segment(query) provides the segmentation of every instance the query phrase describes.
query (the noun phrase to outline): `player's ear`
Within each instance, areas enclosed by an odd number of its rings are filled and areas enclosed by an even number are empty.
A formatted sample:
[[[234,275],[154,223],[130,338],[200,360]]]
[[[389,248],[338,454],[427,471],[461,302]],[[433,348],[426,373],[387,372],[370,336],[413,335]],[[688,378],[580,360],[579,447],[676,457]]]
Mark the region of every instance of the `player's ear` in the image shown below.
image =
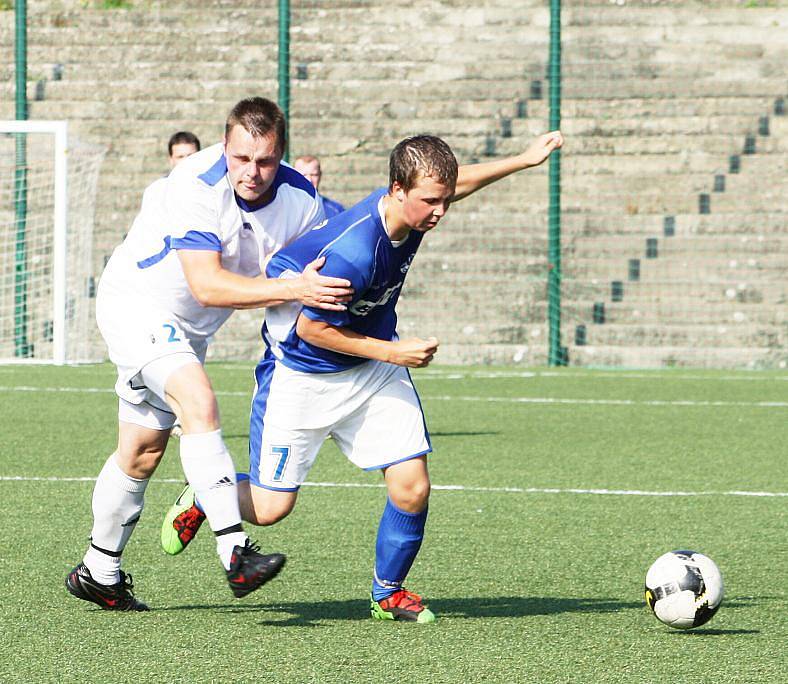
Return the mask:
[[[396,180],[392,185],[391,191],[393,196],[400,202],[404,202],[405,198],[405,191],[399,183]]]

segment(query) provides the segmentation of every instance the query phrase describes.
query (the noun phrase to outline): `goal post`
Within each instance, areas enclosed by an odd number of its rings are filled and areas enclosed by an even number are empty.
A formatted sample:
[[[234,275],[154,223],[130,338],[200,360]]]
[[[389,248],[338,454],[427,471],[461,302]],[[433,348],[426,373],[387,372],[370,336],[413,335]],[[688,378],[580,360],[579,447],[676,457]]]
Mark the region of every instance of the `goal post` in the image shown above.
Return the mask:
[[[24,158],[12,164],[0,162],[0,317],[0,363],[65,363],[90,360],[92,269],[92,238],[97,178],[104,151],[69,140],[67,121],[0,121],[0,149],[10,148],[10,143],[25,150]],[[1,159],[15,159],[13,154],[5,154]]]

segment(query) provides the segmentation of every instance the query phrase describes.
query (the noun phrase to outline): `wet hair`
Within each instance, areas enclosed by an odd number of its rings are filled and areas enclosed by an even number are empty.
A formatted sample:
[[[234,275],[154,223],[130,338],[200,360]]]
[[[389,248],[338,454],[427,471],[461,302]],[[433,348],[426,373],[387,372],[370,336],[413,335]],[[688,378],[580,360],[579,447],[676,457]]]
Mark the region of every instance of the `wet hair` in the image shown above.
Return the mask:
[[[391,152],[389,163],[389,190],[396,181],[406,192],[415,185],[419,178],[428,176],[440,183],[453,190],[456,185],[458,170],[457,160],[447,143],[438,137],[429,135],[418,135],[401,140]]]
[[[168,152],[169,156],[172,156],[174,146],[180,144],[187,144],[194,145],[197,151],[200,151],[201,145],[199,140],[196,135],[188,131],[178,131],[171,136],[168,142]]]
[[[239,101],[231,110],[226,120],[225,137],[229,138],[233,126],[240,125],[254,137],[264,137],[273,132],[276,137],[277,144],[280,151],[284,151],[286,144],[286,123],[284,114],[277,104],[265,98],[259,97],[254,97]]]

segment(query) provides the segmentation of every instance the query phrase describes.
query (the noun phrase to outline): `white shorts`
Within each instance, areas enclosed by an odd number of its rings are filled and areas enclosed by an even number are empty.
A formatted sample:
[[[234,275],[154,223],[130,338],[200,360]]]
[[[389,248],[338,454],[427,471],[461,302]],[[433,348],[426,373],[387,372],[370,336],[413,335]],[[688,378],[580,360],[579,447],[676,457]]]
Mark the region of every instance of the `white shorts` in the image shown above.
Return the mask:
[[[256,372],[257,386],[252,406],[250,430],[250,481],[257,486],[277,491],[296,491],[305,480],[323,442],[330,434],[350,462],[366,470],[379,469],[426,454],[432,450],[420,402],[407,368],[371,361],[339,373],[311,374],[295,371],[274,360],[269,353],[258,365]]]
[[[164,388],[167,379],[172,372],[189,363],[204,363],[207,346],[207,339],[192,340],[188,338],[175,317],[143,300],[99,285],[96,306],[96,318],[99,329],[107,345],[111,361],[116,365],[118,376],[114,389],[119,397],[119,419],[155,429],[167,429],[175,423],[175,416],[165,399]]]

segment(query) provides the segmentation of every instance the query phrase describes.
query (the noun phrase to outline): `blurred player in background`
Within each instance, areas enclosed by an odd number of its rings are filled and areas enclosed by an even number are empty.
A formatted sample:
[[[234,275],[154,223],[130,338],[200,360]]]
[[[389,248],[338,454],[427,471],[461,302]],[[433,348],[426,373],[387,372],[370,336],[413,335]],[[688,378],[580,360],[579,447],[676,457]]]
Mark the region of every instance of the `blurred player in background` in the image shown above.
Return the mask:
[[[312,184],[318,192],[322,177],[322,173],[320,161],[317,157],[309,155],[297,157],[294,163],[294,168],[304,175]],[[326,218],[330,218],[344,211],[345,207],[340,203],[321,194],[319,196],[323,206]]]
[[[427,623],[436,619],[420,596],[402,587],[423,540],[430,489],[426,455],[432,450],[420,402],[407,369],[428,366],[440,345],[435,337],[402,339],[397,336],[395,307],[405,279],[424,235],[435,227],[452,203],[507,175],[542,163],[564,141],[559,131],[540,136],[524,153],[515,157],[459,168],[447,143],[433,136],[418,136],[401,141],[390,155],[389,187],[377,190],[360,203],[276,253],[266,268],[267,276],[286,280],[297,276],[314,258],[325,258],[324,273],[351,281],[355,293],[347,311],[326,311],[296,302],[268,308],[263,334],[267,350],[257,368],[250,428],[250,473],[239,477],[240,507],[245,521],[260,525],[272,524],[288,515],[324,440],[331,435],[346,456],[364,470],[382,470],[389,496],[378,529],[371,599],[371,617]],[[179,553],[188,544],[201,523],[202,498],[187,488],[165,518],[162,530],[163,547],[170,553]]]
[[[120,570],[121,555],[142,512],[146,487],[164,452],[176,415],[184,431],[179,448],[184,473],[198,494],[216,539],[217,551],[233,593],[240,599],[276,575],[286,559],[280,554],[262,555],[242,529],[233,463],[222,438],[215,395],[203,366],[208,340],[236,308],[255,308],[296,301],[310,307],[342,310],[350,292],[347,281],[318,275],[322,259],[311,262],[295,280],[266,279],[260,268],[269,255],[325,220],[315,190],[298,172],[281,162],[285,145],[285,119],[280,109],[268,99],[252,98],[238,102],[227,117],[224,141],[182,160],[165,180],[163,192],[157,202],[144,203],[126,239],[113,253],[100,280],[97,299],[97,323],[118,371],[119,433],[117,450],[108,458],[97,479],[92,497],[93,523],[90,545],[83,559],[65,579],[69,593],[109,610],[147,610],[147,606],[133,596],[131,577]]]
[[[200,142],[196,135],[188,131],[179,131],[172,135],[169,140],[167,148],[170,171],[175,168],[178,164],[193,154],[200,151],[201,147]],[[149,203],[155,204],[161,202],[165,186],[165,182],[168,174],[157,179],[144,189],[142,202],[143,206]]]
[[[201,145],[199,140],[196,135],[189,131],[179,131],[172,135],[168,142],[168,157],[170,169],[175,168],[178,164],[189,156],[201,150]]]

